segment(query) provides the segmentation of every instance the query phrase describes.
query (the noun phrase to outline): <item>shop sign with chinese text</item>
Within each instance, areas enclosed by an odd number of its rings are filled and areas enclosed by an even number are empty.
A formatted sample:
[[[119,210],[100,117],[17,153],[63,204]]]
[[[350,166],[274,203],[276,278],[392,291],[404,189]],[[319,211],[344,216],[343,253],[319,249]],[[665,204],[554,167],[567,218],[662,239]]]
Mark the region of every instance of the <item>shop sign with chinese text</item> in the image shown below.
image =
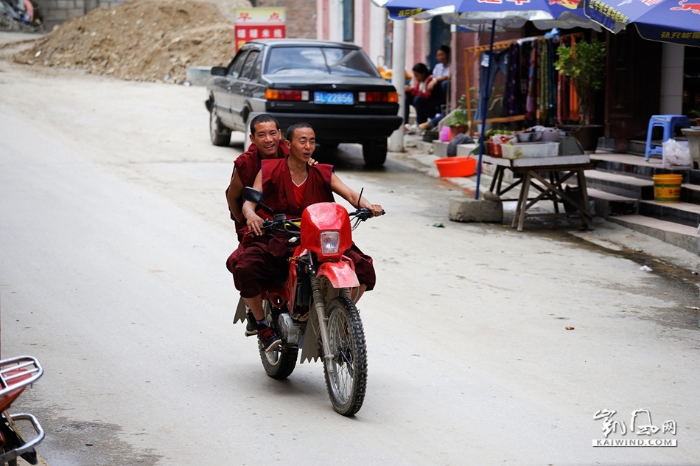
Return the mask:
[[[235,18],[234,22],[235,50],[238,51],[242,45],[251,40],[264,39],[280,39],[286,37],[286,8],[247,8],[243,9],[234,9]]]

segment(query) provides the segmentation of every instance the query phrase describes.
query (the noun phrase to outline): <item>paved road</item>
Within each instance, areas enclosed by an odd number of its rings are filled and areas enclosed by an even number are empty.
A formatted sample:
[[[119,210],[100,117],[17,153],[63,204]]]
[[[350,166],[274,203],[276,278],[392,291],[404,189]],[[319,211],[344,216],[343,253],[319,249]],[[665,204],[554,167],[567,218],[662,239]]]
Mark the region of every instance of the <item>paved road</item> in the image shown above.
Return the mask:
[[[348,146],[336,159],[342,179],[384,206],[389,215],[368,222],[355,232],[358,244],[375,258],[379,282],[360,303],[368,344],[370,377],[365,405],[354,419],[335,415],[328,401],[320,363],[303,364],[284,383],[267,378],[261,367],[254,340],[243,338],[243,327],[230,325],[236,296],[223,260],[236,245],[223,194],[237,149],[210,146],[201,88],[125,82],[61,71],[21,68],[0,60],[0,296],[3,356],[29,353],[41,359],[47,374],[18,401],[17,407],[38,415],[48,432],[40,451],[52,466],[148,464],[348,464],[693,464],[700,456],[697,310],[697,287],[689,281],[698,258],[676,251],[677,263],[665,257],[646,257],[663,272],[640,272],[639,255],[617,253],[569,235],[565,230],[535,226],[522,234],[499,225],[453,224],[446,219],[448,198],[460,189],[407,168],[403,156],[393,156],[383,171],[363,171],[357,147]],[[613,419],[629,425],[632,410],[649,409],[657,426],[676,420],[677,435],[658,432],[652,439],[677,439],[677,448],[592,448],[592,439],[603,438],[603,420],[593,420],[597,410],[617,410]],[[619,431],[610,438],[639,438]],[[616,230],[629,243],[639,238]]]

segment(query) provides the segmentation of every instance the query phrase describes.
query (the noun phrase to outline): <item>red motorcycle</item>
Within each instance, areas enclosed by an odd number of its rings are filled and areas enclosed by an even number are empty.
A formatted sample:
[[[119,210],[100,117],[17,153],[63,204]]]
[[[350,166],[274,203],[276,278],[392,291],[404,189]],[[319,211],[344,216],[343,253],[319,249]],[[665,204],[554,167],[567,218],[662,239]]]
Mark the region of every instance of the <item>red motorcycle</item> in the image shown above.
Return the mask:
[[[263,224],[264,231],[283,232],[288,235],[290,244],[299,243],[290,259],[289,273],[285,283],[268,285],[263,295],[263,306],[268,322],[284,342],[276,349],[266,353],[260,344],[259,348],[263,367],[269,376],[276,379],[285,379],[293,372],[301,349],[301,363],[323,358],[326,386],[335,411],[349,417],[360,410],[365,396],[367,377],[367,357],[363,327],[359,313],[351,296],[351,291],[360,286],[352,261],[342,254],[353,245],[352,232],[359,224],[372,216],[371,210],[362,208],[350,213],[337,203],[322,203],[314,204],[305,209],[300,219],[287,219],[284,214],[276,214],[261,202],[262,194],[251,188],[244,188],[243,198],[256,204],[274,217]],[[233,323],[246,321],[246,305],[240,300]],[[351,227],[351,218],[356,221]]]
[[[36,359],[30,356],[23,356],[0,361],[0,465],[17,466],[17,457],[21,457],[30,464],[37,465],[38,459],[34,447],[44,439],[45,434],[37,419],[33,415],[24,413],[10,415],[7,410],[20,395],[28,385],[32,384],[43,375],[43,368]],[[18,421],[26,421],[31,424],[36,433],[35,437],[27,441],[17,425]]]

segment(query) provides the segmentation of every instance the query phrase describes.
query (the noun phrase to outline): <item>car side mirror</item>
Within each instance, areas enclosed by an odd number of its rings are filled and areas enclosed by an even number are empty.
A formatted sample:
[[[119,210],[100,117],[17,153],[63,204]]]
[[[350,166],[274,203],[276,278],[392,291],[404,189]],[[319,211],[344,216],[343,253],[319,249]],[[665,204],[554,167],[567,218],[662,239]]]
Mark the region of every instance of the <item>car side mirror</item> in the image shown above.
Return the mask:
[[[211,68],[210,73],[213,76],[225,76],[226,74],[227,68],[223,67],[216,66]]]
[[[255,204],[259,204],[262,199],[262,193],[259,191],[250,187],[244,187],[242,194],[243,199],[247,201],[251,202]]]

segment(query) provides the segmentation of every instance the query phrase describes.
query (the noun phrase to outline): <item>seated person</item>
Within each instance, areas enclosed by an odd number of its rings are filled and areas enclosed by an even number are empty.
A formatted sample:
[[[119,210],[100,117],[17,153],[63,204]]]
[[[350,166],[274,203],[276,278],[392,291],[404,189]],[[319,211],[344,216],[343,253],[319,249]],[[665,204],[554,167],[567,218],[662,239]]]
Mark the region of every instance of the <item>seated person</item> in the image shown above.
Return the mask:
[[[381,205],[373,204],[343,183],[333,172],[332,166],[324,164],[309,166],[308,162],[315,149],[315,134],[311,126],[305,123],[298,123],[289,127],[285,142],[291,153],[286,159],[263,160],[261,170],[257,175],[253,187],[263,193],[265,204],[278,213],[283,213],[290,217],[299,217],[307,206],[320,202],[334,202],[333,193],[338,194],[354,206],[370,209],[374,216],[382,215]],[[246,201],[243,205],[242,213],[251,232],[255,235],[240,252],[233,274],[236,287],[257,321],[259,338],[265,351],[272,351],[281,344],[281,340],[269,326],[263,311],[261,293],[264,284],[273,281],[286,281],[288,270],[288,259],[293,253],[296,245],[287,243],[288,235],[274,232],[262,233],[263,220],[256,212],[254,204]],[[364,290],[373,290],[376,279],[371,257],[364,254],[354,245],[343,253],[353,261],[358,279],[361,285],[356,301]]]
[[[436,57],[438,62],[434,68],[432,75],[434,79],[429,85],[429,89],[435,97],[439,105],[446,105],[449,94],[450,79],[449,72],[449,65],[451,49],[446,45],[441,45],[436,52]]]
[[[412,69],[414,76],[415,83],[412,87],[408,85],[405,86],[405,92],[404,123],[408,122],[410,105],[413,105],[416,111],[416,119],[415,124],[418,125],[425,122],[430,118],[434,117],[438,111],[438,96],[431,93],[431,83],[434,79],[426,65],[423,63],[417,63]]]

